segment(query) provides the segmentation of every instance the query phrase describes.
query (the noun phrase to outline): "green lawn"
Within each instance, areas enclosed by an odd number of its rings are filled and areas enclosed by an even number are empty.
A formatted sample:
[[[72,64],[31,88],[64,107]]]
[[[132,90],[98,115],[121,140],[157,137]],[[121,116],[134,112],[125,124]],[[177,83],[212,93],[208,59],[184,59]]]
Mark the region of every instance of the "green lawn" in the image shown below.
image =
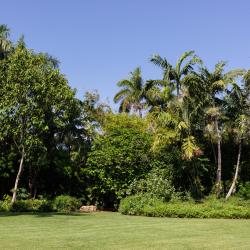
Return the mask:
[[[201,219],[186,219],[158,218],[125,216],[118,213],[111,213],[99,212],[101,213],[89,214],[63,215],[53,214],[20,214],[16,215],[6,214],[0,214],[0,249],[26,249],[94,249],[250,249],[250,220]]]

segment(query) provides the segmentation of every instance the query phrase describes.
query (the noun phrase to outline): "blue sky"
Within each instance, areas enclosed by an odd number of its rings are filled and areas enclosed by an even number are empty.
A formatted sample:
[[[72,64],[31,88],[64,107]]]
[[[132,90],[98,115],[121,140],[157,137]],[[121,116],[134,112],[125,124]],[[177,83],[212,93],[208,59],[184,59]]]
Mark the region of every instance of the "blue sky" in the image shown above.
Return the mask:
[[[187,1],[153,0],[35,0],[8,0],[1,3],[0,23],[8,24],[12,33],[12,38],[15,42],[20,35],[24,34],[27,45],[38,52],[46,52],[58,58],[61,63],[61,70],[67,77],[71,86],[77,89],[77,96],[81,99],[85,91],[98,90],[103,100],[109,99],[111,105],[114,94],[117,92],[116,82],[126,77],[136,66],[141,66],[144,79],[153,79],[161,77],[161,71],[149,62],[150,56],[156,53],[168,58],[173,64],[182,53],[187,50],[194,50],[204,60],[206,65],[210,68],[220,60],[228,60],[228,69],[242,67],[246,69],[250,68],[250,43],[249,20],[250,0],[191,0]]]

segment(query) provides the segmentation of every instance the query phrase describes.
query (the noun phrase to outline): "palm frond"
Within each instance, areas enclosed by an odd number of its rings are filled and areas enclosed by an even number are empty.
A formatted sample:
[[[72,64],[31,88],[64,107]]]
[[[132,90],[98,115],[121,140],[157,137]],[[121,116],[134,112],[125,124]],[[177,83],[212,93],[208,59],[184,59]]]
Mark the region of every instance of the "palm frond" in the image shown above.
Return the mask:
[[[133,88],[133,83],[130,81],[126,79],[119,81],[116,85],[119,87],[124,87]]]
[[[216,76],[221,76],[227,63],[224,61],[220,61],[215,65],[215,69],[213,74]]]
[[[129,89],[125,88],[121,90],[114,96],[114,97],[113,99],[115,103],[116,103],[120,101],[125,98],[125,97],[129,95],[130,91]]]
[[[167,58],[163,58],[159,55],[153,55],[150,60],[150,62],[151,62],[160,67],[163,69],[167,69],[169,66],[170,65],[166,59]]]
[[[226,83],[223,79],[219,79],[219,80],[212,82],[211,86],[211,90],[214,92],[216,92],[226,89],[227,85],[227,81]]]
[[[8,25],[3,25],[5,24],[1,25],[0,26],[0,38],[7,39],[8,38],[10,34],[10,29],[6,26]]]
[[[183,157],[183,158],[189,160],[191,160],[195,154],[195,153],[199,148],[196,143],[196,141],[194,137],[193,136],[189,136],[183,139],[182,149]]]
[[[194,55],[195,51],[187,51],[183,53],[178,60],[176,66],[176,70],[179,74],[180,72],[181,66],[184,60],[185,60],[189,57],[193,55]]]
[[[229,79],[233,81],[234,79],[245,75],[246,71],[247,70],[241,69],[234,69],[236,70],[232,70],[226,73],[225,74],[225,78]]]
[[[146,82],[144,87],[146,91],[150,90],[152,88],[157,86],[158,87],[162,87],[171,86],[171,83],[169,81],[165,80],[150,80],[146,81]]]

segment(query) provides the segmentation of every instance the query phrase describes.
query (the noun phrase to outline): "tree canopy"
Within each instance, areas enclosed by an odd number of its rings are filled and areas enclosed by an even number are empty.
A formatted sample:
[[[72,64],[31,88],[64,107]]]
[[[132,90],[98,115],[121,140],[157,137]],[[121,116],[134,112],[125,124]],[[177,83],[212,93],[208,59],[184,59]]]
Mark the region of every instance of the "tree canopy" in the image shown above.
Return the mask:
[[[174,67],[165,57],[154,55],[149,61],[162,69],[162,76],[157,79],[143,79],[140,66],[133,70],[128,78],[117,82],[119,89],[114,98],[114,102],[119,104],[119,112],[115,112],[109,105],[101,101],[98,92],[88,92],[81,98],[76,98],[76,91],[72,89],[66,78],[60,71],[60,65],[57,59],[44,52],[37,52],[27,47],[22,37],[16,44],[9,40],[9,28],[5,25],[0,25],[0,199],[12,195],[12,203],[24,197],[32,199],[39,197],[52,198],[58,195],[65,194],[77,197],[87,204],[96,204],[102,207],[117,207],[121,199],[132,193],[140,192],[159,197],[166,202],[177,194],[181,197],[187,194],[195,199],[201,199],[208,194],[216,194],[217,198],[226,198],[246,192],[250,185],[249,139],[250,108],[250,70],[241,69],[225,70],[226,64],[223,60],[216,64],[213,70],[208,69],[203,61],[192,51],[183,52]]]

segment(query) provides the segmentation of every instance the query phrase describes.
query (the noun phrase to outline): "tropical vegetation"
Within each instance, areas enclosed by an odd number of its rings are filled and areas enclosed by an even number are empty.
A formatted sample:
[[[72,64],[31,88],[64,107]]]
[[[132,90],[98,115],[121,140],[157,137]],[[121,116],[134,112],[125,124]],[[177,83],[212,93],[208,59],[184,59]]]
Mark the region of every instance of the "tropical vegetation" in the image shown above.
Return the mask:
[[[250,71],[246,69],[234,69],[227,72],[225,61],[219,61],[212,70],[192,51],[184,52],[174,66],[167,59],[159,55],[153,55],[149,61],[162,70],[162,75],[157,79],[143,79],[142,69],[138,67],[132,71],[130,75],[117,83],[118,89],[113,102],[119,104],[119,112],[115,112],[109,105],[101,101],[98,92],[88,92],[80,99],[76,97],[76,90],[72,89],[60,69],[58,60],[46,53],[37,52],[27,47],[22,36],[16,44],[9,39],[9,28],[0,24],[0,211],[69,211],[77,209],[81,204],[93,204],[102,209],[118,209],[121,201],[121,211],[128,214],[133,214],[177,216],[204,217],[249,218],[250,168],[249,153],[250,129]],[[223,202],[222,208],[206,207],[209,195]],[[202,203],[193,210],[191,204]],[[232,199],[239,199],[232,205],[228,205]],[[133,203],[142,213],[133,210]],[[183,202],[183,207],[178,204]]]

